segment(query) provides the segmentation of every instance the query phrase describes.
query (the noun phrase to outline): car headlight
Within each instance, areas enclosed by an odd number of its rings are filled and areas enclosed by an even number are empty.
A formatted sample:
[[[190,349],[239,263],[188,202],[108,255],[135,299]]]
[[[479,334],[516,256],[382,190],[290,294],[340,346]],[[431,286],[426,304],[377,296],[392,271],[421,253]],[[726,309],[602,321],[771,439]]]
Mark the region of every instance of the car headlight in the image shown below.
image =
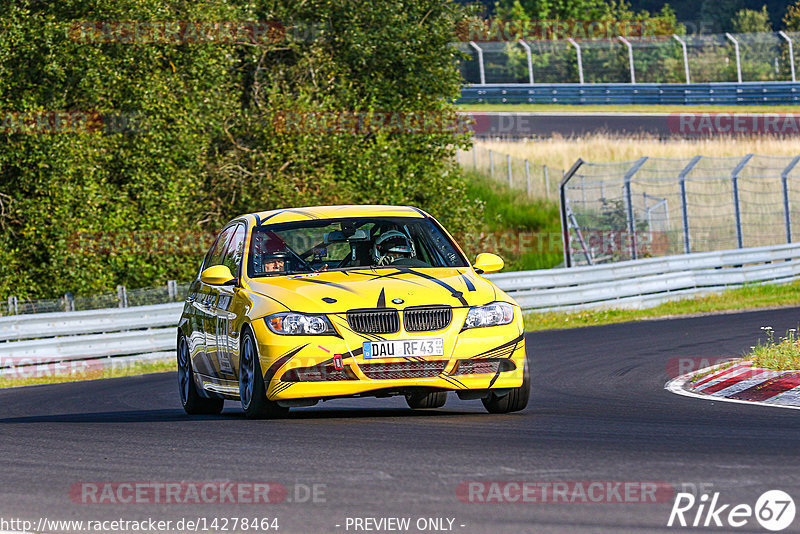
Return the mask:
[[[495,302],[483,306],[479,306],[470,308],[465,321],[463,329],[510,324],[514,319],[514,308],[511,304],[503,302]]]
[[[281,312],[265,317],[266,324],[273,333],[284,335],[332,335],[336,333],[329,319],[324,315],[310,315],[292,312]]]

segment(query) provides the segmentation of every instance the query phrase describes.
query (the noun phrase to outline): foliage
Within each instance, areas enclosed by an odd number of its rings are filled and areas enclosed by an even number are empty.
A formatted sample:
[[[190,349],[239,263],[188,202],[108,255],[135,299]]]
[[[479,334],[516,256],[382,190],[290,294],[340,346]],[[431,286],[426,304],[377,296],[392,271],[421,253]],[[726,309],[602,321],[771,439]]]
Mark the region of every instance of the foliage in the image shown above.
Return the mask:
[[[734,32],[739,33],[750,33],[773,32],[770,21],[769,14],[765,4],[760,11],[745,9],[738,11],[732,19],[732,24]]]
[[[287,131],[279,119],[289,112],[422,113],[449,121],[453,116],[452,100],[459,95],[460,83],[453,47],[456,23],[466,12],[457,3],[431,0],[403,0],[374,3],[367,10],[359,0],[258,1],[218,0],[161,2],[156,0],[13,0],[0,7],[0,111],[3,121],[20,113],[53,112],[85,112],[131,119],[130,128],[116,128],[107,120],[104,128],[20,132],[0,123],[0,187],[0,297],[44,298],[69,292],[87,294],[122,284],[131,287],[158,285],[169,279],[185,280],[193,276],[210,234],[239,213],[279,207],[331,203],[392,203],[416,205],[431,212],[456,231],[469,231],[481,214],[466,202],[464,179],[451,161],[454,148],[467,144],[467,137],[445,127],[427,131],[387,130],[373,131],[308,128]],[[74,21],[277,21],[286,31],[275,40],[157,43],[89,42],[76,38]],[[103,247],[87,246],[86,236],[102,239]]]

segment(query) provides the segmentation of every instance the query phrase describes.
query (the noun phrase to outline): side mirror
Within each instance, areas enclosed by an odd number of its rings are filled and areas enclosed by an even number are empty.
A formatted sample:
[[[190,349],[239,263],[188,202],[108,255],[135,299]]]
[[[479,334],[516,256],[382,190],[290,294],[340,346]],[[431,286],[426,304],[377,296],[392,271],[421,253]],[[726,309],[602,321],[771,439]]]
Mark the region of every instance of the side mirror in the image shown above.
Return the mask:
[[[502,258],[497,255],[490,253],[480,253],[476,258],[476,260],[473,266],[476,271],[480,274],[486,274],[496,272],[502,270],[504,266],[504,262]]]
[[[200,276],[201,281],[206,284],[217,286],[228,285],[236,280],[228,267],[224,265],[216,265],[203,270]]]

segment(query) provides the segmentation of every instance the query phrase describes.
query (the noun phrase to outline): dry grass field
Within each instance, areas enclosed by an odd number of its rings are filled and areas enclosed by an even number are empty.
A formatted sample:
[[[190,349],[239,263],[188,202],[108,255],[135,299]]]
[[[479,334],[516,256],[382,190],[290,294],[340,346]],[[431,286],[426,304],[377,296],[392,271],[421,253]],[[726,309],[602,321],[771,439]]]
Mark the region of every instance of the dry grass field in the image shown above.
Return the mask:
[[[560,169],[569,169],[578,158],[593,162],[632,161],[644,156],[670,158],[690,158],[696,155],[711,157],[722,157],[743,156],[750,153],[774,156],[792,156],[800,154],[800,139],[768,137],[715,138],[665,141],[647,137],[617,138],[604,135],[598,135],[579,139],[568,139],[558,138],[522,141],[491,141],[475,140],[476,146]]]

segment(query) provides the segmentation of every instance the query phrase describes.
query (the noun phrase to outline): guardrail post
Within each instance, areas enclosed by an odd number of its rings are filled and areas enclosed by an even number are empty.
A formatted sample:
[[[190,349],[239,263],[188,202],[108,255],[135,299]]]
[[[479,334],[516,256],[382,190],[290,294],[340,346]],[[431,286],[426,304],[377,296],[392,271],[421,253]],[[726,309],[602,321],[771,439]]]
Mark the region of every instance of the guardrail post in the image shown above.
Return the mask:
[[[691,83],[690,80],[690,73],[689,68],[687,47],[686,42],[677,35],[673,34],[672,37],[680,43],[682,47],[684,64],[685,76],[685,83],[687,84]]]
[[[128,307],[127,294],[126,287],[123,285],[117,285],[117,294],[120,308],[124,308]]]
[[[457,165],[460,165],[459,149],[456,149],[455,154],[455,161]]]
[[[18,309],[18,300],[16,296],[9,296],[8,299],[8,307],[9,315],[17,315],[19,314]]]
[[[485,85],[485,76],[483,54],[482,50],[474,41],[469,41],[469,45],[476,50],[478,55],[479,69],[480,85]]]
[[[738,248],[743,248],[743,241],[740,206],[738,186],[738,176],[741,171],[753,156],[753,154],[748,154],[743,158],[732,172],[731,175],[736,227]]]
[[[490,148],[489,151],[489,155],[490,173],[490,177],[494,179],[494,167],[493,156],[493,152]]]
[[[530,46],[523,40],[521,39],[517,42],[519,42],[526,52],[527,61],[529,78],[529,83],[534,85],[534,79],[532,61],[532,55]]]
[[[507,163],[507,168],[508,182],[509,188],[513,188],[513,178],[512,171],[511,156],[510,155],[506,155]]]
[[[531,193],[531,186],[530,175],[529,162],[527,159],[524,161],[525,165],[526,185],[527,193],[527,195],[530,199]]]
[[[584,78],[582,61],[581,48],[579,44],[571,37],[566,40],[571,43],[575,47],[577,56],[577,63],[579,75],[579,83],[584,85]]]
[[[737,70],[737,78],[739,83],[742,83],[742,76],[740,55],[739,44],[737,40],[729,33],[725,33],[727,38],[734,43],[735,50],[735,54]]]
[[[626,46],[628,50],[629,64],[631,83],[634,84],[636,83],[635,76],[634,61],[632,45],[626,38],[622,36],[618,36],[618,39],[623,42]]]
[[[793,48],[793,44],[791,38],[783,31],[779,31],[778,34],[786,40],[788,44],[791,79],[792,82],[796,82],[796,78],[794,60]]]
[[[790,208],[788,186],[788,175],[800,161],[800,156],[796,156],[785,169],[781,172],[781,178],[783,194],[783,198],[785,221],[785,227],[787,243],[791,243],[792,241],[791,227]]]
[[[473,161],[473,165],[474,169],[477,169],[477,149],[473,143],[472,147]]]
[[[168,292],[170,301],[171,300],[176,300],[177,298],[177,282],[174,280],[168,280],[167,285]]]
[[[681,204],[683,224],[683,230],[684,252],[687,254],[691,253],[689,223],[686,189],[686,177],[702,158],[700,155],[694,157],[684,169],[680,172],[679,177],[681,200]]]
[[[64,312],[75,312],[74,296],[71,292],[67,292],[64,296]]]
[[[625,189],[627,204],[628,229],[631,240],[631,259],[638,259],[638,254],[634,213],[631,188],[631,179],[635,174],[644,164],[648,159],[648,157],[642,157],[627,171],[624,177]]]
[[[571,267],[571,257],[569,251],[569,229],[567,215],[566,192],[566,185],[584,162],[580,157],[565,174],[559,185],[559,202],[562,231],[562,242],[564,257],[564,262],[566,267]]]

